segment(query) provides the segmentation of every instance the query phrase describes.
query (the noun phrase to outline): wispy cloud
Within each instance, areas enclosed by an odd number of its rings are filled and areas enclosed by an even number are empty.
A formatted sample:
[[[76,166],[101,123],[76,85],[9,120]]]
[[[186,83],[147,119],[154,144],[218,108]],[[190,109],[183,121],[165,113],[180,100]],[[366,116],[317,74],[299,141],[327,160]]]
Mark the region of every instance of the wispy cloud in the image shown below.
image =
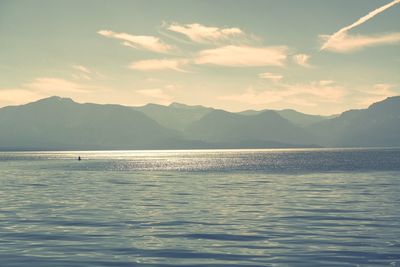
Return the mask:
[[[283,75],[277,74],[266,72],[258,74],[258,76],[259,78],[271,80],[271,81],[276,82],[280,81],[283,77]]]
[[[173,23],[169,25],[164,25],[168,30],[185,35],[188,38],[192,41],[198,43],[217,43],[236,40],[237,38],[241,39],[245,38],[245,33],[240,29],[236,27],[224,28],[215,27],[207,26],[197,23],[189,24],[183,24]]]
[[[355,22],[349,25],[342,28],[333,34],[328,36],[323,34],[321,37],[324,41],[323,45],[321,46],[321,50],[328,50],[338,52],[346,52],[350,51],[367,46],[377,45],[391,43],[400,41],[398,33],[370,36],[349,36],[348,31],[364,23],[389,8],[399,3],[400,3],[400,0],[395,0],[387,4],[372,11],[366,15],[362,17]]]
[[[85,85],[78,83],[70,81],[64,79],[48,77],[40,77],[42,78],[37,78],[32,81],[28,83],[24,84],[24,87],[37,91],[58,93],[61,92],[85,92],[89,90],[89,87]]]
[[[363,90],[362,91],[358,90],[353,97],[355,98],[355,102],[357,102],[357,106],[358,105],[362,107],[366,107],[372,104],[373,103],[380,101],[387,98],[388,97],[398,95],[395,90],[396,86],[394,84],[384,83],[378,83],[380,84],[375,84],[371,87],[363,88]]]
[[[284,62],[287,57],[287,47],[283,46],[256,47],[248,46],[241,46],[230,45],[212,49],[201,50],[195,59],[194,58],[196,64],[212,64],[224,66],[239,67],[252,67],[273,65],[274,66],[283,66]]]
[[[72,94],[75,95],[83,95],[92,92],[95,88],[98,92],[100,88],[91,86],[87,84],[74,82],[67,80],[59,78],[49,77],[39,77],[23,84],[15,88],[0,88],[0,105],[11,105],[25,103],[30,102],[35,100],[53,95],[64,95],[68,96]]]
[[[42,95],[36,92],[32,92],[31,90],[22,88],[1,88],[0,91],[0,106],[15,105],[30,102],[39,99]]]
[[[72,67],[77,70],[87,74],[90,74],[91,72],[88,68],[82,65],[73,65]]]
[[[335,83],[335,81],[331,80],[320,80],[318,83],[323,86],[326,85],[336,84]]]
[[[220,100],[235,102],[239,105],[245,108],[259,108],[263,109],[268,108],[272,109],[293,108],[297,110],[310,113],[315,115],[316,110],[324,114],[337,114],[349,109],[360,108],[365,108],[374,103],[391,96],[399,95],[400,88],[394,84],[387,83],[367,84],[355,86],[346,85],[330,80],[319,80],[310,82],[298,83],[277,83],[273,86],[255,88],[251,86],[241,92],[234,94],[219,96]],[[322,105],[325,108],[321,109]]]
[[[331,39],[328,45],[325,45],[325,50],[341,53],[346,53],[354,51],[361,49],[365,47],[369,47],[381,45],[386,44],[391,44],[400,42],[400,32],[398,33],[391,33],[376,35],[348,35],[346,32],[340,35],[333,39],[332,40],[330,36],[322,35],[319,37],[323,40]]]
[[[82,65],[76,64],[77,65],[72,65],[72,67],[75,71],[70,75],[76,80],[80,80],[80,81],[84,80],[89,81],[101,79],[103,79],[103,80],[107,78],[107,76],[101,73],[96,70]]]
[[[333,82],[327,84],[323,81],[313,81],[308,83],[282,84],[273,88],[257,90],[251,87],[247,88],[243,93],[221,96],[218,98],[222,100],[236,102],[255,107],[284,108],[298,108],[302,110],[324,104],[334,104],[340,102],[346,92],[345,87]]]
[[[132,62],[129,66],[130,69],[145,71],[152,71],[167,70],[171,70],[183,72],[189,72],[181,68],[184,65],[188,63],[188,60],[184,59],[151,59],[149,60],[144,60]]]
[[[76,79],[81,79],[90,80],[92,79],[91,74],[92,76],[92,71],[90,70],[86,67],[82,65],[73,65],[72,68],[79,72],[77,73],[79,74],[73,74],[72,77]]]
[[[339,100],[344,94],[344,87],[340,85],[336,84],[326,84],[320,81],[312,81],[314,82],[299,84],[287,84],[282,86],[282,87],[265,90],[257,91],[249,87],[244,93],[235,95],[225,96],[222,98],[228,100],[232,100],[240,102],[244,102],[250,104],[267,104],[272,102],[283,101],[287,101],[287,98],[294,97],[298,97],[303,98],[306,96],[317,97],[319,101],[325,101],[330,102]]]
[[[304,67],[311,67],[311,66],[308,61],[309,61],[310,57],[309,55],[305,54],[297,54],[293,56],[293,61],[297,64]]]
[[[171,99],[171,97],[161,89],[160,88],[157,88],[153,89],[148,89],[136,90],[135,92],[139,94],[150,98],[151,100],[161,104],[168,104],[173,101]]]
[[[101,30],[97,32],[97,33],[103,36],[111,38],[118,39],[123,41],[123,45],[138,49],[142,49],[160,53],[167,53],[174,49],[169,45],[162,42],[159,37],[144,35],[133,35],[126,33],[119,33],[107,30]]]

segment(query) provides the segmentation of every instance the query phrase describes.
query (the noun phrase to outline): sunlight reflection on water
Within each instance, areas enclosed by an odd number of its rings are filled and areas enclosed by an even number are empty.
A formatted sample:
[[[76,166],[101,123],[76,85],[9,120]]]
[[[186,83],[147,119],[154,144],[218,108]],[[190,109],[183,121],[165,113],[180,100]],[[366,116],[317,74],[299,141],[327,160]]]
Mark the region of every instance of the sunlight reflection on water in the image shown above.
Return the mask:
[[[285,266],[384,266],[400,264],[400,197],[398,193],[400,186],[400,149],[300,149],[296,150],[160,151],[63,152],[0,153],[0,259],[4,266],[266,266],[272,265]],[[84,159],[80,162],[76,161],[78,154]]]

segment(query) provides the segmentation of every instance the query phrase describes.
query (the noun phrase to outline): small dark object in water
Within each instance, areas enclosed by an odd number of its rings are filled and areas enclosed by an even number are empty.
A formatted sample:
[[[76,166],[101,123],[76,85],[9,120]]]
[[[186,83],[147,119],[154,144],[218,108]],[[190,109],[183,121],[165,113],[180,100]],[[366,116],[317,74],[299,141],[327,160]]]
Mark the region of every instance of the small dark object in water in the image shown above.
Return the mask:
[[[81,157],[79,155],[78,157],[78,161],[81,161]]]

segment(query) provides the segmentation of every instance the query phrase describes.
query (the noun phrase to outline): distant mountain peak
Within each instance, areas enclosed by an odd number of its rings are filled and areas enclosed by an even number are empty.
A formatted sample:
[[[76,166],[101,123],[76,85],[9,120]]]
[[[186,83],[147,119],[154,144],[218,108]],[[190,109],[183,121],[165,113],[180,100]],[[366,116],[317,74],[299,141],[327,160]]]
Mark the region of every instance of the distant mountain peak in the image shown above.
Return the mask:
[[[173,107],[177,108],[188,107],[188,105],[176,102],[171,102],[173,103],[169,104],[169,107]]]
[[[391,96],[393,97],[388,97],[385,99],[381,101],[377,102],[374,103],[369,106],[368,109],[374,109],[384,107],[394,107],[399,108],[400,106],[400,96]]]
[[[189,105],[176,102],[173,102],[169,105],[167,106],[174,108],[186,109],[203,108],[207,108],[201,105]]]
[[[33,103],[47,103],[45,102],[52,103],[62,103],[60,102],[69,103],[77,103],[70,98],[63,97],[57,96],[49,96],[51,97],[44,98],[39,100]]]

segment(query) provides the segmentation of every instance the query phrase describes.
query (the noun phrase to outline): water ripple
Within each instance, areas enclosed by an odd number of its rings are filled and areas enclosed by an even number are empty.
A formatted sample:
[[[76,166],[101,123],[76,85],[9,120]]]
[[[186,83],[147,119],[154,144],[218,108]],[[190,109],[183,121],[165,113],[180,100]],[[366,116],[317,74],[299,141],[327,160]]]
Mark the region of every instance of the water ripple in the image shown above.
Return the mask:
[[[96,266],[354,266],[400,266],[400,199],[398,191],[400,187],[400,150],[367,150],[222,151],[98,152],[85,152],[82,162],[75,161],[75,152],[49,153],[22,153],[0,154],[0,266],[39,266],[43,267]]]

